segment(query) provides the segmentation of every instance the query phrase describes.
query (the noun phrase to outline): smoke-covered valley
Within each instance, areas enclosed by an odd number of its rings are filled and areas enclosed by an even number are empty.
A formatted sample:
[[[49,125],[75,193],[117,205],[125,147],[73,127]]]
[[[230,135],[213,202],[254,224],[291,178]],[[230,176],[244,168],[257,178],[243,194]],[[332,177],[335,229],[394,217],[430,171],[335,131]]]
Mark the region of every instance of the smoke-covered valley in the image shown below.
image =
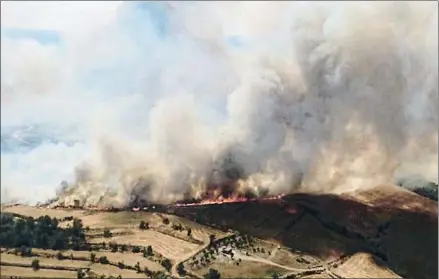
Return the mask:
[[[438,7],[436,2],[164,2],[124,2],[107,11],[99,6],[96,13],[82,13],[59,31],[63,42],[56,45],[45,45],[32,40],[17,40],[2,36],[2,201],[16,199],[32,202],[43,201],[57,194],[60,203],[73,204],[76,199],[85,205],[126,205],[133,194],[154,202],[173,202],[187,198],[224,195],[273,195],[296,191],[343,192],[390,183],[407,176],[418,175],[437,183],[438,169]],[[29,127],[43,127],[31,130],[38,139],[32,148],[16,150],[14,145],[27,140],[16,131],[29,131]],[[10,6],[10,15],[26,8]],[[7,5],[2,8],[2,27],[7,13]]]

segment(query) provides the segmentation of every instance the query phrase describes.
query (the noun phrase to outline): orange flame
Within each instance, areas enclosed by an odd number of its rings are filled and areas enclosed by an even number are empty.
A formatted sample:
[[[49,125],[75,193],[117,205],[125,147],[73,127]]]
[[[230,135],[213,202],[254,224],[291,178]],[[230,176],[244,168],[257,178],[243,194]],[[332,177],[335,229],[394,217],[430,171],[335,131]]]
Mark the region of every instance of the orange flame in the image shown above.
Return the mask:
[[[276,200],[280,199],[285,195],[283,194],[279,194],[281,195],[270,197],[259,198],[255,198],[237,197],[230,197],[228,198],[220,197],[216,199],[206,199],[199,202],[193,203],[183,203],[175,204],[175,206],[180,207],[196,206],[205,205],[220,204],[235,203],[252,201],[271,200]]]

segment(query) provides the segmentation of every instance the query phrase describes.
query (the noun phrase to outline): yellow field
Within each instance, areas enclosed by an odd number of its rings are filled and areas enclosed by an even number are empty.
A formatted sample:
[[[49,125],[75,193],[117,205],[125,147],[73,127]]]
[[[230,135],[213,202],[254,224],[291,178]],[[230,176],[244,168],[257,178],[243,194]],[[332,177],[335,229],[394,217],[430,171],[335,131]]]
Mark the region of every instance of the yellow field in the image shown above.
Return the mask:
[[[162,219],[158,215],[154,213],[142,212],[95,212],[89,215],[81,217],[83,223],[85,227],[88,226],[95,229],[100,228],[131,228],[138,227],[141,221],[147,222],[153,227],[161,223]]]
[[[269,265],[263,263],[255,262],[243,261],[239,266],[229,263],[214,263],[206,267],[192,271],[201,276],[207,273],[210,268],[212,268],[220,271],[222,278],[270,278],[274,273],[283,274],[287,272],[287,270],[277,267]]]
[[[356,253],[348,260],[340,266],[332,270],[332,272],[344,278],[402,278],[390,270],[387,266],[377,264],[371,255],[366,253]]]
[[[67,259],[63,260],[59,260],[55,258],[33,257],[25,257],[17,256],[12,254],[8,254],[2,253],[1,256],[1,261],[3,262],[12,263],[31,264],[31,262],[35,259],[39,260],[40,264],[40,266],[61,266],[65,267],[84,268],[89,267],[90,263],[91,262],[81,261],[74,261]]]
[[[154,251],[156,251],[165,257],[174,260],[178,260],[184,258],[184,256],[191,253],[199,248],[199,246],[155,231],[151,230],[146,230],[144,231],[139,231],[133,235],[127,235],[115,236],[111,238],[94,238],[89,241],[92,243],[97,243],[113,241],[119,244],[123,244],[145,246],[151,245]]]
[[[18,267],[4,266],[0,266],[0,270],[1,278],[8,278],[12,276],[34,277],[35,278],[77,278],[77,273],[73,271],[50,270],[46,269],[42,269],[35,271],[30,268]]]
[[[123,279],[124,278],[146,278],[146,275],[142,273],[138,273],[132,270],[125,269],[121,269],[117,267],[109,265],[96,264],[92,264],[94,265],[90,266],[91,270],[92,271],[100,275],[104,274],[104,275],[108,276],[113,275],[111,276],[116,276],[121,275]]]
[[[47,215],[53,218],[62,218],[70,216],[76,217],[80,217],[87,213],[83,210],[77,210],[57,209],[41,208],[28,206],[24,205],[19,205],[17,206],[8,207],[2,210],[2,212],[7,212],[19,214],[36,218],[42,216]]]

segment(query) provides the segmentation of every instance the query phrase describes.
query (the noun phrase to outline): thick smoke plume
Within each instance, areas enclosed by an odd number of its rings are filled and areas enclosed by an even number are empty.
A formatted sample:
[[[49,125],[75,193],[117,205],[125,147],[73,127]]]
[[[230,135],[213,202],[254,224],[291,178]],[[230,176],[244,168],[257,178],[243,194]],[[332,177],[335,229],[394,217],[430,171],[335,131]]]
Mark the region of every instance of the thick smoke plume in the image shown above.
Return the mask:
[[[153,202],[167,203],[190,198],[210,198],[233,195],[272,195],[296,191],[321,191],[342,192],[394,182],[396,175],[420,174],[437,183],[438,131],[438,11],[436,2],[348,2],[344,3],[260,2],[165,2],[158,4],[167,14],[167,34],[153,45],[144,43],[151,38],[133,40],[122,26],[127,20],[115,20],[111,31],[81,39],[92,48],[108,44],[94,63],[102,63],[108,59],[110,65],[119,65],[117,90],[136,94],[122,94],[89,117],[87,142],[93,146],[87,160],[76,167],[75,177],[59,189],[58,202],[72,205],[76,199],[85,205],[120,206],[128,204],[133,196]],[[122,5],[117,18],[139,20]],[[80,69],[90,67],[90,61],[82,60]],[[241,40],[232,44],[225,39],[232,37]],[[139,29],[139,34],[152,31]],[[114,78],[111,71],[105,78]]]

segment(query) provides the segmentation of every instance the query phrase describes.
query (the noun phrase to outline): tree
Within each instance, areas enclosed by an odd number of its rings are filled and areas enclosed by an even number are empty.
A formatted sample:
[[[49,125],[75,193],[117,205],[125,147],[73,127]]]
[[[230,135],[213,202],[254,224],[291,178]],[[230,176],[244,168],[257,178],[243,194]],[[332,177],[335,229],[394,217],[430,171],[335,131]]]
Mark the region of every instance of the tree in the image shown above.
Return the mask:
[[[103,256],[99,257],[99,258],[98,262],[102,264],[108,264],[109,262],[106,256]]]
[[[109,229],[105,229],[103,235],[105,238],[111,238],[112,236],[112,234],[110,230]]]
[[[187,236],[190,237],[191,237],[192,233],[192,232],[191,228],[188,228],[187,232]]]
[[[34,259],[31,264],[32,269],[35,271],[39,270],[40,268],[39,260],[38,259]]]
[[[170,260],[168,259],[164,259],[161,263],[162,266],[169,272],[172,266],[172,264]]]
[[[91,253],[90,256],[90,260],[91,262],[95,262],[96,258],[96,254],[95,253]]]
[[[120,269],[124,269],[125,268],[125,264],[122,262],[118,262],[118,266]]]
[[[139,253],[140,251],[140,247],[136,246],[133,246],[132,248],[132,252],[135,253]]]
[[[123,244],[122,244],[120,248],[122,249],[120,249],[122,253],[123,252],[126,252],[128,250],[127,245]]]
[[[145,266],[144,269],[144,274],[150,277],[152,276],[152,271],[149,270],[148,267]]]
[[[177,271],[180,276],[184,276],[186,273],[186,271],[185,271],[183,263],[180,262],[177,266]]]
[[[209,269],[209,272],[203,276],[206,279],[220,279],[221,277],[220,272],[219,274],[218,270],[214,269]]]
[[[82,270],[83,269],[79,269],[78,271],[77,269],[77,279],[82,279],[86,276],[83,275],[85,275]]]
[[[209,234],[209,240],[211,245],[213,243],[215,239],[215,235],[211,234],[210,236]]]
[[[138,261],[135,266],[134,266],[137,272],[137,273],[141,273],[140,263]]]
[[[163,220],[163,224],[168,225],[170,222],[168,218],[164,218]]]
[[[279,274],[275,272],[275,273],[272,274],[271,278],[274,279],[279,279],[280,278]]]
[[[60,252],[59,251],[56,255],[56,258],[59,260],[63,260],[64,259],[64,255]]]
[[[25,246],[21,246],[20,251],[20,255],[23,257],[28,257],[32,256],[32,249]]]
[[[139,228],[142,230],[149,229],[149,223],[145,222],[146,221],[141,221],[139,225]]]
[[[149,245],[145,250],[144,248],[143,255],[145,257],[152,256],[153,254],[153,250],[151,246]]]

